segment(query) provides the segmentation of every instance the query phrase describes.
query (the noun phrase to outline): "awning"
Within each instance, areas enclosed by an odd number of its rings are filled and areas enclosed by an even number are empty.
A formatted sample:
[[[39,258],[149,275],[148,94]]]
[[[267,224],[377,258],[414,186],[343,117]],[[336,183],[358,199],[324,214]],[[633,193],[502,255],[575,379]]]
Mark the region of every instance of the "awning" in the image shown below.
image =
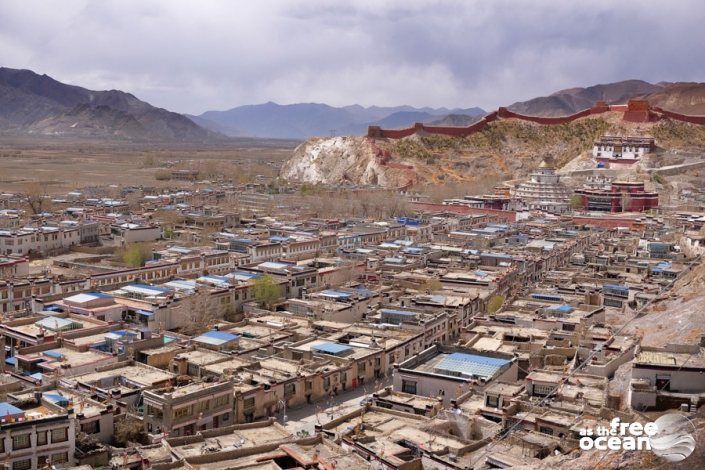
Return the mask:
[[[137,310],[136,313],[141,315],[150,316],[154,315],[154,313],[150,311],[141,310]]]

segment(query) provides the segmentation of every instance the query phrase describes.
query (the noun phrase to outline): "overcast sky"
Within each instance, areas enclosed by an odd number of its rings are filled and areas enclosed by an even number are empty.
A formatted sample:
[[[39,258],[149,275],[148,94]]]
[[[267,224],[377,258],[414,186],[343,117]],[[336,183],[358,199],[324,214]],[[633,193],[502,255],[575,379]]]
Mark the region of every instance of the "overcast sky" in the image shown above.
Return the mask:
[[[564,89],[636,78],[648,81],[705,81],[705,1],[600,1],[474,1],[288,0],[277,1],[139,0],[52,1],[0,0],[0,65],[13,68],[27,68],[62,81],[92,89],[121,89],[162,108],[194,114],[271,101],[279,103],[318,102],[338,106],[352,104],[388,106],[481,107],[487,110]]]

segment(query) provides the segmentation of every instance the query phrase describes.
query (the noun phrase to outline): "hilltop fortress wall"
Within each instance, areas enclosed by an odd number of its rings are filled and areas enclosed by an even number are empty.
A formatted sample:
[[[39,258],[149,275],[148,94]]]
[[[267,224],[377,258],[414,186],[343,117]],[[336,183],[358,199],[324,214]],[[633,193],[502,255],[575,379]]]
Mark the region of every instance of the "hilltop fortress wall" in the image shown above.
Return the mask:
[[[479,131],[498,118],[512,118],[544,125],[555,125],[568,123],[587,116],[601,114],[607,112],[624,112],[623,120],[629,122],[649,122],[658,120],[665,117],[684,122],[705,125],[705,116],[691,116],[664,110],[658,107],[651,108],[646,100],[631,100],[625,105],[608,105],[604,102],[598,102],[595,106],[571,115],[556,117],[549,117],[533,116],[517,113],[509,110],[505,107],[501,107],[497,110],[485,116],[477,122],[467,127],[433,126],[428,126],[421,123],[416,123],[410,128],[394,130],[383,129],[378,126],[369,126],[367,136],[371,138],[379,138],[400,139],[421,132],[434,135],[466,136]]]

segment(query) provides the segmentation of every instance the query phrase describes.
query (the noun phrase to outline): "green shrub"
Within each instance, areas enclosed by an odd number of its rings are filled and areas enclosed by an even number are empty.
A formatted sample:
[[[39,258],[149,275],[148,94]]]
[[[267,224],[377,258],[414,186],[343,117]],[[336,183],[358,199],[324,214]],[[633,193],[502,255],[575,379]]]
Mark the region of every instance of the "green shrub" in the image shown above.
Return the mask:
[[[170,170],[162,169],[155,171],[154,175],[156,180],[163,181],[172,179],[171,172]]]

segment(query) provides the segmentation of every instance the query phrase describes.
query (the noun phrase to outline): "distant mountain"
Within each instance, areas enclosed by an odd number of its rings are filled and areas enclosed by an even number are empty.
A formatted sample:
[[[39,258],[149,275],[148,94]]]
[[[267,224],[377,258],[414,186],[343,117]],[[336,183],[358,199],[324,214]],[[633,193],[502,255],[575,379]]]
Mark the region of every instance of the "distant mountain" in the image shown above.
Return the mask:
[[[427,123],[431,126],[456,127],[467,127],[472,124],[480,120],[481,116],[473,116],[461,114],[450,114],[440,119],[433,120]]]
[[[184,114],[186,117],[202,128],[206,129],[226,135],[230,137],[252,137],[252,135],[241,131],[233,127],[222,125],[208,119],[193,115],[189,114]]]
[[[221,138],[225,136],[199,126],[183,115],[150,105],[131,94],[117,90],[95,91],[59,82],[50,77],[27,70],[0,68],[0,132],[16,134],[33,134],[104,138],[193,140]]]
[[[340,129],[350,122],[350,115],[344,110],[323,104],[307,103],[284,105],[269,102],[261,105],[248,105],[239,107],[226,111],[207,111],[199,116],[222,126],[233,128],[258,137],[275,138],[307,138],[311,136],[328,136],[332,130]]]
[[[479,108],[449,110],[445,108],[436,109],[430,108],[417,109],[410,106],[388,107],[380,107],[374,106],[366,108],[359,105],[355,105],[338,108],[323,104],[306,103],[282,105],[270,102],[265,104],[243,106],[224,111],[208,111],[198,116],[188,116],[204,127],[231,135],[229,130],[235,130],[259,137],[280,138],[304,138],[327,136],[332,134],[343,135],[355,134],[360,135],[365,134],[369,125],[378,125],[384,128],[394,128],[407,127],[416,122],[422,122],[452,113],[476,116],[484,115],[485,111]],[[200,121],[195,119],[204,119],[208,121]]]
[[[631,98],[655,93],[664,89],[664,85],[655,85],[639,80],[629,80],[610,84],[598,85],[586,88],[576,88],[559,91],[546,97],[539,97],[528,101],[515,103],[509,106],[510,110],[523,114],[549,117],[568,115],[587,109],[599,101],[604,101],[608,104],[618,104],[625,103]]]
[[[115,138],[126,139],[155,140],[161,138],[157,134],[149,131],[133,116],[127,113],[113,109],[104,105],[93,107],[87,104],[79,104],[64,112],[46,117],[33,122],[24,127],[24,132],[28,134],[43,135],[68,136],[80,138]]]
[[[705,83],[689,83],[682,82],[678,83],[668,84],[663,89],[642,97],[648,100],[651,106],[656,106],[668,110],[685,114],[694,115],[705,115]]]

